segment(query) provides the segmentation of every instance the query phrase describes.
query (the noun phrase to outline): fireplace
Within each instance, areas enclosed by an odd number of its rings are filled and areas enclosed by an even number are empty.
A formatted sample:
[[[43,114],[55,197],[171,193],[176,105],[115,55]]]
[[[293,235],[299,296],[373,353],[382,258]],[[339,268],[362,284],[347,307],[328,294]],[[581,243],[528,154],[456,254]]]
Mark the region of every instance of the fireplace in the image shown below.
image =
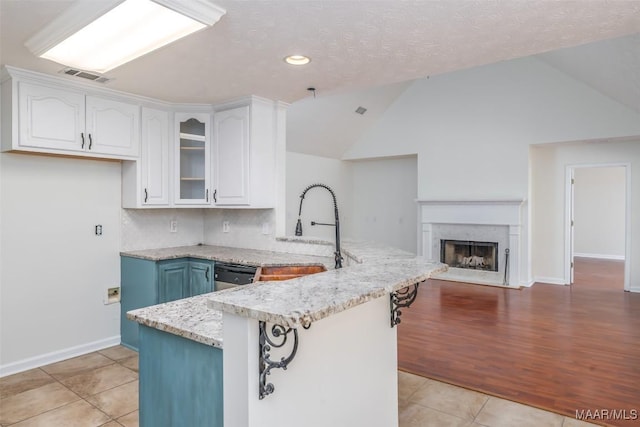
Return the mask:
[[[443,252],[443,240],[451,240],[463,243],[464,249],[448,249],[454,253],[449,255],[453,260],[444,260],[451,268],[447,271],[433,276],[439,279],[479,284],[517,287],[527,283],[526,278],[521,265],[526,258],[521,258],[522,245],[521,230],[523,221],[522,217],[526,201],[515,200],[418,200],[420,212],[420,229],[421,235],[419,253],[429,259],[439,260]],[[482,247],[478,242],[496,242],[495,248]],[[469,248],[469,242],[477,243]]]
[[[455,240],[450,240],[440,239],[440,261],[451,267],[486,271],[498,272],[498,242],[492,242],[471,241]]]

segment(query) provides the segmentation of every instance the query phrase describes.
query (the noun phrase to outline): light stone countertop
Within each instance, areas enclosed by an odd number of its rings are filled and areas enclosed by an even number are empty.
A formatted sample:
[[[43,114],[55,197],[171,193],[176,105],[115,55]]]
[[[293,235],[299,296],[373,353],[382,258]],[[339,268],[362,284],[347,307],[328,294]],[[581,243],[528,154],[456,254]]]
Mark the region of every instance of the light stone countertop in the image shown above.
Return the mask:
[[[222,311],[292,327],[303,326],[425,280],[435,273],[445,271],[447,267],[443,264],[430,261],[401,250],[369,242],[345,241],[344,253],[360,264],[353,263],[341,269],[328,271],[285,281],[261,282],[131,311],[126,314],[130,320],[211,346],[222,348]],[[258,266],[279,265],[302,265],[324,264],[333,269],[333,258],[288,253],[210,246],[191,246],[185,247],[123,252],[122,255],[157,261],[185,257],[200,258]],[[302,238],[284,238],[285,241],[320,244],[328,243]]]
[[[212,309],[295,328],[310,325],[311,323],[414,284],[427,280],[432,274],[447,270],[446,265],[430,261],[420,257],[414,256],[410,258],[391,258],[370,263],[357,264],[336,270],[331,270],[286,281],[266,282],[259,282],[239,288],[231,289],[223,293],[208,293],[208,304]]]
[[[240,264],[258,267],[265,266],[308,265],[324,265],[328,268],[333,268],[334,264],[333,258],[319,256],[239,248],[205,245],[188,246],[120,252],[120,255],[154,261],[158,261],[182,258],[197,258],[229,263]]]
[[[147,326],[183,337],[210,346],[222,348],[223,344],[222,329],[222,312],[208,307],[207,301],[210,294],[204,294],[192,297],[134,310],[127,313],[127,318]]]

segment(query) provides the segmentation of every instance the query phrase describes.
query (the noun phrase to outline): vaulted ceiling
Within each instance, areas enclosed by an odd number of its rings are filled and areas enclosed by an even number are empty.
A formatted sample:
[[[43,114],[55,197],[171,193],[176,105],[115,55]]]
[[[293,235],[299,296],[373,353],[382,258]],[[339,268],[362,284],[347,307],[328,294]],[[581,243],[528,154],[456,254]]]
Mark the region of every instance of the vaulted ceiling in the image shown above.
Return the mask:
[[[640,1],[510,1],[463,1],[274,0],[270,1],[215,1],[228,11],[216,25],[110,71],[108,87],[174,102],[215,103],[251,94],[289,102],[300,101],[290,108],[288,118],[288,148],[293,151],[338,158],[384,111],[409,85],[411,80],[471,67],[532,55],[635,110],[640,112]],[[33,56],[24,45],[25,41],[74,2],[66,0],[0,0],[0,63],[57,75],[64,66]],[[287,54],[306,54],[313,59],[307,67],[292,67],[282,60]],[[362,116],[353,112],[360,104],[369,110]],[[79,0],[93,2],[96,6],[109,0]],[[315,86],[317,99],[308,89]]]

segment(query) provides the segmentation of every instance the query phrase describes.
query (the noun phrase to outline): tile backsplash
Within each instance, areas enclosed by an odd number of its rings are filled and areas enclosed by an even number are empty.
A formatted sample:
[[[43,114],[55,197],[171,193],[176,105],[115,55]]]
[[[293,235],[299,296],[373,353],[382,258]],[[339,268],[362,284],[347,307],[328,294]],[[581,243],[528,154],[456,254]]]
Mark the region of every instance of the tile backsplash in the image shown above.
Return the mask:
[[[144,249],[154,249],[164,247],[172,247],[198,244],[203,242],[204,219],[203,209],[121,209],[121,216],[121,250],[126,251]],[[170,232],[170,223],[173,220],[177,221],[177,232]]]
[[[121,250],[124,251],[193,245],[201,243],[212,245],[265,250],[323,256],[332,256],[333,246],[306,243],[302,241],[284,241],[276,240],[275,231],[275,211],[271,209],[122,209],[122,234]],[[170,232],[170,223],[173,219],[177,221],[177,232]],[[223,230],[224,222],[228,222],[228,232]]]

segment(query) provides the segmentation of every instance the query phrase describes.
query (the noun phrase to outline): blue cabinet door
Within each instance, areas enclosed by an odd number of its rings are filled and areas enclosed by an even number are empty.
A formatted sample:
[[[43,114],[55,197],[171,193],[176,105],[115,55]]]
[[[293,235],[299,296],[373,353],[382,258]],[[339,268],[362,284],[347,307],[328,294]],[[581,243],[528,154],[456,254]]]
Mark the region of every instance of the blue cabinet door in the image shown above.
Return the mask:
[[[190,260],[189,283],[189,292],[187,296],[193,296],[214,291],[213,290],[213,263],[211,262],[195,260]]]
[[[158,263],[158,303],[163,303],[180,299],[185,298],[189,296],[189,261],[175,261],[170,261]]]
[[[121,259],[121,341],[123,345],[136,350],[138,349],[138,324],[126,318],[126,313],[132,310],[156,304],[158,303],[157,288],[157,266],[155,261],[134,258],[123,256]]]

